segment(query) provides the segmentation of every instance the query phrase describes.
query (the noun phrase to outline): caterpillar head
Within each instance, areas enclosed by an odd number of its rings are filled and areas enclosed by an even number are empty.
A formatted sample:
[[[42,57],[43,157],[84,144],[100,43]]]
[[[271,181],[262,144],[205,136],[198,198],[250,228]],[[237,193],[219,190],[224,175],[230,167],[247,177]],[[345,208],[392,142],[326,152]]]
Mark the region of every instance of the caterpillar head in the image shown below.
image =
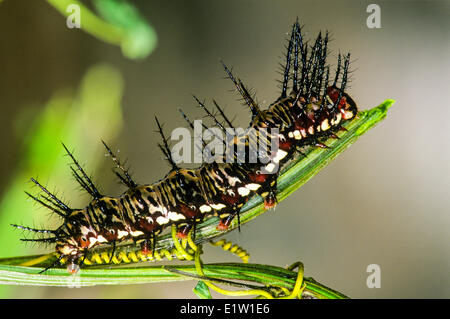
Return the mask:
[[[69,266],[77,263],[78,260],[83,257],[87,250],[97,245],[101,241],[107,241],[103,237],[98,235],[85,219],[85,214],[83,210],[73,210],[65,219],[64,223],[59,227],[58,232],[59,236],[56,242],[56,251],[67,258]]]

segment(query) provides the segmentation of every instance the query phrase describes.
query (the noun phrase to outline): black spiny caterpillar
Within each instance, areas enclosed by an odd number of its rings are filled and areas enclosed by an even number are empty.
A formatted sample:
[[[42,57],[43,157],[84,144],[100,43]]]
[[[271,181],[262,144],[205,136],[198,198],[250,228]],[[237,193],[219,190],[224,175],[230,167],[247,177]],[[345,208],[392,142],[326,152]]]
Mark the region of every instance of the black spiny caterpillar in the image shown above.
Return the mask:
[[[260,158],[255,162],[226,162],[217,160],[211,163],[205,163],[196,169],[184,169],[179,167],[174,159],[159,122],[156,120],[163,141],[159,146],[171,165],[171,170],[164,178],[154,184],[138,185],[105,143],[106,148],[120,171],[115,173],[129,189],[119,197],[109,197],[101,194],[69,150],[64,146],[73,161],[72,172],[76,180],[94,199],[83,209],[72,209],[35,180],[31,180],[42,189],[40,196],[27,195],[57,214],[64,220],[56,230],[45,230],[13,225],[18,228],[45,234],[45,238],[27,239],[23,240],[55,244],[59,260],[68,261],[70,271],[76,269],[82,264],[89,250],[97,246],[104,245],[111,247],[113,256],[116,245],[125,241],[132,240],[141,245],[142,254],[150,254],[154,247],[159,233],[173,224],[177,225],[178,235],[183,237],[200,222],[212,216],[220,216],[220,222],[216,229],[226,230],[241,208],[253,195],[263,196],[266,209],[276,206],[277,178],[280,170],[287,161],[291,159],[300,148],[307,146],[326,147],[320,142],[323,138],[334,137],[343,122],[355,118],[357,111],[356,103],[344,92],[346,87],[350,55],[339,56],[334,78],[330,78],[330,67],[326,64],[327,55],[328,33],[323,37],[319,34],[313,46],[306,45],[303,40],[298,21],[293,26],[287,52],[283,75],[281,96],[265,110],[261,110],[243,83],[232,75],[231,71],[224,65],[224,69],[253,115],[249,128],[277,129],[277,134],[270,131],[267,136],[256,135],[256,139],[276,139],[278,146],[277,151],[271,153],[269,162]],[[233,127],[231,122],[215,102],[216,107],[221,116],[221,121],[198,100],[200,106],[219,128],[225,131],[225,126]],[[243,145],[245,150],[249,150],[249,140],[244,136],[238,136],[231,141],[233,147]],[[191,127],[193,123],[183,114]]]

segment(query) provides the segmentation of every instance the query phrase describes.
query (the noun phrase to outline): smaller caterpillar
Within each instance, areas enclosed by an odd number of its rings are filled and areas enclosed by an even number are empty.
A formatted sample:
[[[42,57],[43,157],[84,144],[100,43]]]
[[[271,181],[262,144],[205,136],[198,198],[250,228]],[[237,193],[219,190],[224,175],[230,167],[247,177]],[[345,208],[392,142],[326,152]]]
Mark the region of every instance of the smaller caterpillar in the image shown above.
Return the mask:
[[[330,79],[330,67],[326,62],[328,51],[328,32],[323,38],[320,32],[312,47],[304,43],[298,20],[292,27],[284,68],[281,94],[266,110],[262,110],[242,81],[234,76],[229,68],[222,62],[225,72],[252,113],[249,129],[254,129],[255,136],[248,136],[244,133],[235,135],[231,141],[221,140],[227,146],[231,144],[231,162],[227,162],[225,154],[219,154],[215,161],[204,163],[196,169],[180,168],[174,159],[160,122],[154,117],[163,142],[158,145],[172,169],[157,183],[140,185],[134,181],[127,170],[107,145],[102,142],[117,167],[116,175],[128,189],[119,197],[109,197],[101,193],[67,147],[62,145],[72,161],[71,171],[75,179],[93,199],[85,208],[71,208],[37,181],[31,179],[43,192],[37,196],[27,193],[31,198],[63,219],[63,223],[56,229],[39,229],[17,225],[11,225],[20,229],[42,234],[44,238],[22,239],[28,241],[54,244],[58,258],[49,268],[63,261],[67,263],[69,272],[85,264],[90,252],[97,247],[108,247],[111,261],[118,245],[130,241],[140,245],[141,252],[140,259],[154,252],[158,235],[170,227],[176,227],[178,238],[184,238],[195,229],[197,224],[213,216],[219,216],[218,230],[226,231],[235,217],[238,221],[241,208],[254,196],[262,196],[266,210],[272,208],[277,204],[277,179],[281,168],[298,153],[302,154],[302,148],[309,146],[327,148],[323,141],[329,138],[338,138],[336,132],[343,130],[342,123],[352,119],[357,115],[357,106],[351,97],[345,92],[351,55],[339,56],[334,79]],[[225,125],[235,129],[218,104],[213,102],[221,117],[216,116],[201,102],[195,98],[199,106],[222,132],[226,132]],[[261,141],[267,145],[271,154],[260,154],[255,162],[249,160],[252,144],[258,145]],[[183,112],[182,114],[192,129],[195,125]],[[245,156],[241,162],[239,149],[243,149]],[[208,145],[202,140],[203,147],[208,150]],[[271,147],[274,139],[277,147]]]

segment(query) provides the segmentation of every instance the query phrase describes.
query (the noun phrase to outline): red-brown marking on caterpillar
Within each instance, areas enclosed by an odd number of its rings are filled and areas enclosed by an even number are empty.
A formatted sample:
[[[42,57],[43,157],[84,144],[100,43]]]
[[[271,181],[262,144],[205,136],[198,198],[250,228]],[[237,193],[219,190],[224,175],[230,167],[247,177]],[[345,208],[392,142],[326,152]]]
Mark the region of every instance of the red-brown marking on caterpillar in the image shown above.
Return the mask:
[[[252,182],[259,183],[263,183],[271,176],[268,174],[259,174],[255,172],[249,172],[249,177]]]
[[[216,228],[219,231],[224,231],[228,230],[229,226],[229,224],[232,222],[228,219],[224,220],[220,220],[220,221]]]
[[[264,206],[266,210],[268,210],[274,208],[275,208],[276,204],[277,204],[276,199],[275,197],[266,197],[264,200]]]
[[[140,244],[141,246],[141,253],[146,256],[152,253],[152,251],[150,247],[151,244],[149,240],[145,240]]]

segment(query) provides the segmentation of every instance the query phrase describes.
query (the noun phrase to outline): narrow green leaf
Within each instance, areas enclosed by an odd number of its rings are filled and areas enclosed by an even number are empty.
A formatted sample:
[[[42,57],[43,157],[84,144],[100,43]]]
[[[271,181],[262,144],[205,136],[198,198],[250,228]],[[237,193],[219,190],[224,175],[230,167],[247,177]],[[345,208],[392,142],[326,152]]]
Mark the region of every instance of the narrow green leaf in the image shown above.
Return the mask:
[[[199,281],[195,287],[193,288],[193,292],[201,299],[212,299],[212,297],[210,291],[208,287],[203,281]]]

